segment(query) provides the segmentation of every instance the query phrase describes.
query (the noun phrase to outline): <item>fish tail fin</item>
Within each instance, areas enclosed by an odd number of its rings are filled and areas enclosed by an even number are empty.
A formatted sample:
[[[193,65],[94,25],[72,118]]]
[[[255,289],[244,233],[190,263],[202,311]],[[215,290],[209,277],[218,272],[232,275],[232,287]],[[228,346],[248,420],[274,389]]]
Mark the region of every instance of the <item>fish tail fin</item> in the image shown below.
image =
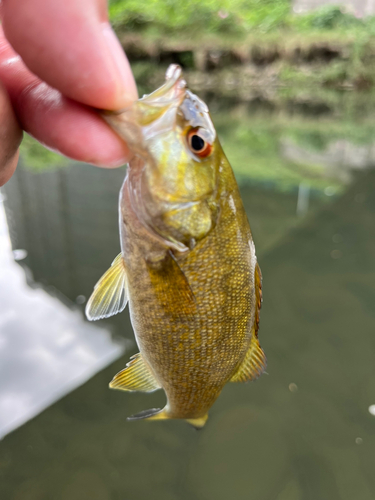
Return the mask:
[[[162,409],[158,409],[152,408],[154,409],[145,410],[139,413],[134,415],[127,418],[127,420],[131,421],[138,420],[162,420],[173,419],[174,417],[170,415],[167,408]],[[189,419],[185,419],[187,422],[198,430],[203,428],[208,418],[208,412],[202,417]]]
[[[197,430],[198,430],[202,429],[205,425],[207,421],[208,417],[208,413],[207,413],[202,417],[190,419],[186,419],[186,423],[187,422],[191,425]]]
[[[152,409],[144,410],[137,414],[131,416],[126,419],[130,421],[146,419],[149,420],[163,420],[168,419],[170,418],[166,409],[158,409],[154,408]]]

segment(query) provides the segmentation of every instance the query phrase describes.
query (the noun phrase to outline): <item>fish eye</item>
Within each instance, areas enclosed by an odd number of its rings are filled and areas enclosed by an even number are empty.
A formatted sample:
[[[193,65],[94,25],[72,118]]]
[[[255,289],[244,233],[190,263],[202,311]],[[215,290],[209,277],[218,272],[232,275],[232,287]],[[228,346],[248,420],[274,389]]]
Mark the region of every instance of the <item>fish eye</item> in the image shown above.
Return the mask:
[[[188,144],[190,149],[193,153],[201,158],[204,158],[210,155],[212,151],[212,145],[207,142],[202,136],[199,132],[199,129],[195,128],[189,131],[187,135]]]

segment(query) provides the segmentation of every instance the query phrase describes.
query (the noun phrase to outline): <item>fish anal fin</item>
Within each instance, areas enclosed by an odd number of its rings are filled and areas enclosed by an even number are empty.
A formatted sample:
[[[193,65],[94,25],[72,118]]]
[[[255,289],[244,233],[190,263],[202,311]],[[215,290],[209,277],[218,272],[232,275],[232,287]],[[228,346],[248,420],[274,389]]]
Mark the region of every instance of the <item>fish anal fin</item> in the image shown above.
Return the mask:
[[[133,391],[152,392],[162,387],[155,378],[153,374],[140,353],[138,353],[131,358],[125,369],[116,374],[110,384],[110,388],[128,391]]]
[[[230,380],[232,382],[244,382],[251,381],[256,379],[262,374],[265,369],[267,365],[266,357],[264,353],[254,332],[251,341],[250,346],[246,354],[244,359]]]
[[[128,300],[126,288],[126,272],[124,262],[120,253],[113,262],[111,266],[95,285],[94,290],[87,304],[85,311],[87,319],[93,321],[109,317],[119,313],[125,309]]]

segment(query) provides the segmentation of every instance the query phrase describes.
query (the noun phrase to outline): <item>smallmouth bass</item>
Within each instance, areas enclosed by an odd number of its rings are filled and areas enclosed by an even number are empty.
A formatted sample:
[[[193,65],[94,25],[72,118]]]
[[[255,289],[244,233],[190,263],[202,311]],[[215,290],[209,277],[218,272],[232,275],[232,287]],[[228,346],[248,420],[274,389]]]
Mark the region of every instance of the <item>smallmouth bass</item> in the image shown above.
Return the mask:
[[[258,340],[259,312],[262,300],[260,268],[257,263],[253,239],[232,169],[221,147],[205,103],[187,89],[180,67],[172,64],[167,71],[165,84],[151,94],[137,101],[119,113],[108,112],[103,115],[111,127],[123,138],[134,153],[120,193],[119,214],[121,253],[98,282],[87,304],[86,313],[89,320],[105,318],[121,312],[129,301],[130,315],[139,351],[112,381],[109,387],[129,391],[152,391],[163,388],[167,397],[166,408],[143,411],[129,419],[184,419],[197,428],[203,427],[208,417],[208,411],[227,382],[245,382],[258,378],[266,367],[266,358]]]

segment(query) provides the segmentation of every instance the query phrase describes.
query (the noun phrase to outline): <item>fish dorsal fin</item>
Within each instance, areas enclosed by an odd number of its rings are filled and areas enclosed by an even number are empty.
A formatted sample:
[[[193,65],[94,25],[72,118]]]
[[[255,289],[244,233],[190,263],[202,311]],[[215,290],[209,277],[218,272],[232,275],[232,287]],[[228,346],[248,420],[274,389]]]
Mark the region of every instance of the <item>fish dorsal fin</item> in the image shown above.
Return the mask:
[[[160,384],[157,381],[140,353],[134,355],[126,366],[126,368],[119,372],[113,379],[110,384],[110,388],[128,391],[136,391],[151,392],[161,388]]]
[[[115,259],[111,266],[95,285],[94,290],[88,302],[85,310],[87,319],[93,321],[110,317],[124,310],[128,300],[126,288],[126,272],[124,262],[121,253]]]
[[[267,363],[266,357],[262,349],[259,344],[258,338],[259,320],[259,316],[262,300],[262,277],[260,268],[257,262],[255,269],[255,296],[256,300],[255,311],[255,315],[250,346],[243,361],[231,379],[230,382],[244,382],[254,380],[258,378],[262,374],[266,367]]]
[[[256,379],[262,374],[265,369],[267,364],[266,357],[262,349],[259,344],[259,342],[255,335],[253,335],[249,348],[244,359],[237,370],[229,381],[234,382],[244,382],[251,381]]]

